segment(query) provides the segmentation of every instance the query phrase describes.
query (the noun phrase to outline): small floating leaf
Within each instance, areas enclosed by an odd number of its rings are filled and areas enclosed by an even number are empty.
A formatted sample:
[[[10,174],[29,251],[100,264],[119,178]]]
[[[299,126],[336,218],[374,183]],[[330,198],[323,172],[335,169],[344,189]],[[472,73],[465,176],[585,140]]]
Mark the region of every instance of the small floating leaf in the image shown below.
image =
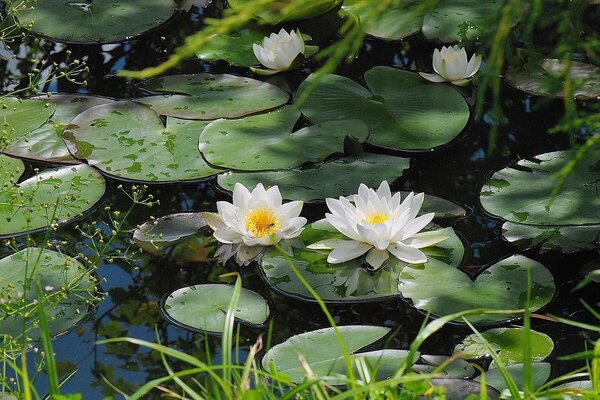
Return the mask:
[[[532,364],[532,388],[537,389],[543,385],[547,381],[550,376],[551,370],[551,365],[546,362],[537,362]],[[486,384],[496,389],[501,392],[508,388],[500,369],[491,367],[485,374]],[[523,382],[524,364],[514,364],[512,365],[507,365],[506,370],[512,378],[519,389],[523,389]],[[481,380],[481,376],[477,376],[474,380],[479,382]]]

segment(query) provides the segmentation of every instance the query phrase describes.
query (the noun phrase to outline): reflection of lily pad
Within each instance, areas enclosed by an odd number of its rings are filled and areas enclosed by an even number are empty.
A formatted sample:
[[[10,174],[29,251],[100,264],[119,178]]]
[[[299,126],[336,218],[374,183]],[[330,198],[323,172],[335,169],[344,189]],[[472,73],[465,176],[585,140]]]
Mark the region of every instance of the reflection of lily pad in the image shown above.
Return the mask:
[[[524,360],[524,356],[523,352],[525,340],[531,340],[531,354],[533,361],[542,361],[549,356],[554,347],[554,343],[550,337],[542,333],[531,330],[527,339],[524,328],[495,328],[480,333],[488,343],[503,363],[509,365],[522,363]],[[486,356],[489,352],[486,347],[476,334],[471,334],[461,341],[455,348],[453,353],[456,354],[460,353],[463,357],[470,358],[477,358]]]
[[[103,177],[93,169],[86,165],[77,165],[63,168],[47,170],[18,184],[0,189],[0,237],[8,236],[42,228],[57,223],[64,223],[90,209],[101,199],[105,191],[105,182]],[[4,166],[4,161],[0,161],[0,166]],[[0,160],[8,157],[1,155]]]
[[[211,120],[219,118],[235,118],[275,108],[288,102],[289,94],[273,85],[246,77],[240,77],[228,74],[214,75],[203,73],[191,75],[176,75],[152,79],[142,83],[141,88],[148,93],[154,95],[135,99],[138,102],[150,105],[158,114],[187,119]]]
[[[14,97],[5,97],[0,100],[0,120],[2,123],[2,130],[7,132],[2,134],[2,139],[6,138],[10,142],[41,126],[51,117],[55,110],[55,105],[51,103],[38,99],[22,99]],[[5,143],[0,142],[0,151],[4,149]]]
[[[89,306],[95,300],[95,284],[91,275],[80,262],[58,252],[45,249],[33,248],[27,248],[0,260],[0,298],[16,307],[26,307],[27,313],[24,318],[24,312],[18,312],[8,315],[0,311],[0,335],[7,334],[18,339],[22,334],[24,327],[27,337],[37,341],[41,335],[38,326],[38,315],[33,301],[38,299],[37,282],[40,282],[44,295],[45,312],[51,335],[55,336],[69,330],[84,317]],[[29,279],[30,284],[24,290],[24,279]]]
[[[323,78],[301,105],[300,110],[314,123],[339,120],[359,119],[366,123],[371,132],[368,143],[389,148],[408,150],[426,150],[446,144],[459,135],[467,123],[469,116],[469,108],[463,97],[455,88],[425,81],[418,74],[389,67],[378,66],[367,71],[364,76],[368,89],[349,79],[338,75],[328,75]],[[313,75],[300,85],[296,98],[301,98],[314,79]]]
[[[16,16],[22,27],[30,27],[34,33],[52,38],[59,41],[76,42],[101,42],[106,43],[119,41],[131,38],[161,25],[169,19],[175,11],[176,5],[174,1],[156,0],[107,0],[81,1],[46,0],[27,3],[31,5],[25,9],[18,8]]]
[[[532,364],[532,388],[537,389],[543,385],[549,378],[551,371],[551,364],[544,362],[537,362]],[[499,368],[490,368],[485,374],[486,384],[502,392],[504,389],[509,389]],[[524,364],[514,364],[512,365],[507,365],[506,370],[512,378],[519,389],[523,389],[523,378]],[[481,380],[481,376],[477,376],[474,380],[479,382]]]
[[[70,152],[77,158],[81,159],[112,176],[136,181],[151,182],[172,182],[202,179],[221,171],[206,164],[197,149],[198,137],[208,122],[201,121],[190,121],[173,118],[167,118],[166,128],[156,113],[147,107],[133,102],[116,102],[90,108],[76,117],[65,131],[64,137]]]
[[[496,263],[479,275],[474,281],[464,273],[435,260],[427,263],[423,266],[409,266],[401,271],[399,289],[405,298],[410,298],[416,307],[438,316],[442,316],[466,310],[481,308],[493,310],[517,310],[523,308],[525,295],[527,291],[527,269],[530,269],[533,286],[531,293],[531,310],[535,311],[547,304],[552,298],[555,288],[552,274],[541,264],[522,256],[512,256]],[[518,317],[518,312],[513,315],[502,314],[474,315],[466,318],[472,322],[487,322],[500,321]]]
[[[563,86],[564,80],[562,76],[566,68],[565,63],[557,59],[545,59],[536,64],[530,64],[518,70],[509,71],[506,76],[506,81],[516,88],[530,94],[560,98],[564,97],[564,90]],[[600,67],[594,65],[573,61],[572,60],[570,70],[570,75],[573,82],[573,97],[579,100],[583,100],[596,99],[600,97]]]
[[[202,284],[179,289],[172,293],[165,299],[162,311],[170,321],[190,329],[214,333],[222,333],[226,322],[226,313],[234,291],[234,286],[223,284]],[[235,318],[241,322],[260,327],[268,318],[270,313],[269,305],[262,296],[250,290],[242,289],[238,303],[234,311]]]
[[[335,152],[343,153],[345,137],[349,135],[361,141],[365,141],[369,133],[365,124],[357,120],[325,122],[321,124],[306,127],[294,132],[291,131],[301,115],[295,106],[289,106],[268,113],[232,120],[218,120],[207,125],[200,136],[200,150],[208,162],[216,166],[242,170],[266,170],[287,169],[297,167],[306,162],[320,162]]]
[[[71,120],[79,114],[89,108],[97,105],[109,103],[115,101],[107,98],[82,95],[62,94],[54,94],[48,97],[41,97],[40,100],[56,106],[56,110],[49,120],[44,124],[38,128],[14,139],[7,147],[4,151],[7,154],[23,158],[56,163],[75,163],[77,162],[70,154],[62,138],[62,133]]]
[[[322,240],[343,237],[323,219],[306,227],[300,237],[298,245],[291,241],[292,250],[290,260],[300,273],[325,302],[339,302],[376,301],[385,298],[399,296],[398,280],[407,264],[391,256],[384,267],[373,273],[362,267],[364,257],[338,264],[328,264],[326,261],[329,251],[311,250],[304,247]],[[286,294],[308,300],[313,299],[310,293],[290,268],[285,256],[276,249],[270,249],[259,264],[264,277],[274,288]],[[431,262],[443,263],[445,268],[454,269],[460,264],[464,253],[464,247],[459,239],[449,227],[450,237],[437,245],[422,249],[429,258],[427,265]]]
[[[236,182],[240,182],[247,187],[253,187],[260,182],[267,186],[278,185],[284,199],[308,201],[355,194],[360,183],[364,183],[370,187],[378,187],[382,180],[392,182],[399,177],[409,167],[410,159],[384,155],[364,153],[357,157],[348,157],[320,164],[313,167],[299,170],[252,172],[227,172],[218,176],[217,181],[220,186],[227,190],[232,191]]]

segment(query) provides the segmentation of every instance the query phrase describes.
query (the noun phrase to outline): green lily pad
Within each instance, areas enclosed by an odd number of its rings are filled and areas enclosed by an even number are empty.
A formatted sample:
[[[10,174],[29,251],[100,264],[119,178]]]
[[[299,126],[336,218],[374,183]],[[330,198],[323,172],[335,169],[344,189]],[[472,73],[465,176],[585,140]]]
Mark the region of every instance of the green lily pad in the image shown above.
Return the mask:
[[[438,376],[440,375],[446,378],[467,379],[475,374],[475,369],[470,363],[463,359],[457,358],[458,359],[453,359],[441,370],[437,372]],[[431,355],[421,355],[421,358],[418,364],[413,365],[412,370],[419,373],[430,374],[434,372],[439,366],[447,362],[451,358],[447,356]]]
[[[351,136],[362,142],[368,137],[369,131],[366,125],[359,120],[337,121],[326,122],[291,132],[301,114],[295,106],[288,106],[268,113],[232,120],[223,119],[212,122],[201,132],[199,148],[208,162],[216,166],[248,171],[287,169],[297,167],[306,162],[320,162],[335,152],[343,153],[345,136]]]
[[[520,248],[528,250],[535,249],[541,252],[555,251],[565,253],[572,253],[585,250],[598,249],[600,246],[600,225],[546,225],[542,226],[505,222],[502,226],[502,235],[509,242],[514,244]]]
[[[531,311],[535,311],[547,304],[551,299],[555,290],[552,274],[541,264],[522,256],[512,256],[496,263],[484,271],[473,281],[469,276],[457,269],[448,266],[434,259],[422,266],[408,266],[401,271],[399,287],[402,296],[411,299],[416,308],[429,312],[437,316],[442,316],[466,310],[481,308],[493,310],[515,310],[524,308],[524,299],[527,289],[527,268],[531,270],[532,287],[531,294]],[[502,314],[474,315],[466,317],[470,322],[495,322],[517,318],[521,314],[515,313],[514,315]]]
[[[499,0],[477,1],[479,0],[441,0],[433,10],[426,14],[423,20],[422,32],[426,39],[444,42],[456,42],[465,39],[473,39],[478,38],[492,26],[491,22],[495,21],[497,14],[504,3]]]
[[[218,185],[227,190],[232,191],[237,181],[248,187],[253,187],[260,182],[267,187],[277,185],[284,199],[308,201],[322,200],[329,197],[334,198],[341,196],[355,194],[361,182],[370,187],[378,187],[382,180],[393,181],[400,177],[409,166],[411,161],[407,158],[364,153],[358,156],[347,157],[340,159],[319,164],[313,167],[300,170],[249,172],[240,172],[232,171],[218,175],[217,180]]]
[[[262,12],[258,14],[258,18],[271,25],[278,25],[287,22],[304,20],[316,17],[325,13],[337,7],[342,0],[315,0],[304,4],[302,8],[293,12],[284,15],[278,12],[272,13],[268,11]],[[242,6],[246,3],[251,2],[251,0],[227,0],[230,7],[234,8]]]
[[[352,119],[359,119],[366,123],[371,132],[368,143],[389,148],[404,150],[429,150],[447,143],[459,135],[467,123],[469,116],[469,108],[464,98],[454,87],[429,82],[421,78],[418,74],[389,67],[379,66],[368,70],[364,76],[368,89],[349,79],[338,75],[326,75],[300,106],[301,111],[314,123]],[[304,92],[313,83],[314,74],[301,84],[295,98],[303,98]]]
[[[306,246],[325,239],[342,238],[344,237],[323,219],[306,227],[298,239],[288,243],[290,260],[304,278],[325,302],[357,302],[376,301],[399,296],[398,280],[407,264],[391,256],[385,265],[375,273],[363,268],[364,257],[337,264],[327,264],[328,251],[307,249]],[[286,257],[276,249],[270,249],[259,263],[263,277],[273,288],[285,294],[310,301],[315,300],[310,293],[290,268]],[[428,257],[427,265],[431,262],[442,263],[447,269],[453,269],[459,265],[464,253],[464,246],[453,230],[449,228],[450,237],[437,245],[422,249]]]
[[[292,336],[284,342],[269,349],[261,361],[264,369],[269,370],[273,367],[280,373],[286,374],[293,383],[300,383],[306,376],[304,369],[299,359],[300,355],[310,367],[316,376],[328,376],[343,375],[347,373],[343,355],[337,338],[333,328],[325,328]],[[343,339],[347,351],[351,354],[377,341],[389,333],[390,329],[383,327],[363,325],[349,325],[336,328]],[[381,356],[382,352],[370,352],[376,357]],[[408,355],[403,352],[404,358]],[[396,356],[401,355],[397,352]]]
[[[37,282],[40,282],[44,293],[43,302],[51,336],[56,336],[69,330],[85,317],[88,308],[95,300],[95,281],[87,269],[75,259],[58,252],[39,248],[27,248],[0,260],[0,296],[9,306],[18,307],[25,307],[24,311],[8,314],[0,310],[0,336],[5,335],[21,340],[24,327],[26,336],[36,342],[40,337],[40,333],[38,326],[39,321],[36,307],[33,301],[38,299]],[[7,310],[6,303],[2,310]],[[26,279],[28,283],[24,285]]]
[[[547,381],[550,376],[551,370],[551,364],[544,362],[537,362],[532,364],[532,384],[534,390],[539,388]],[[501,392],[508,388],[500,369],[496,368],[490,368],[485,374],[486,384],[496,389]],[[523,389],[523,378],[524,364],[514,364],[512,365],[507,365],[506,369],[519,389]],[[473,380],[480,382],[482,377],[480,375]]]
[[[64,224],[92,208],[99,202],[105,192],[105,180],[98,172],[86,165],[72,166],[47,170],[13,186],[5,186],[0,192],[0,237],[12,236],[22,233],[47,227],[54,224]],[[0,160],[8,157],[0,154]]]
[[[176,5],[174,1],[156,0],[110,0],[76,1],[54,0],[35,1],[28,0],[26,9],[19,8],[15,16],[23,27],[30,28],[36,34],[49,37],[57,41],[89,43],[97,42],[106,43],[116,42],[132,38],[165,23],[175,13]],[[6,9],[12,10],[13,6]]]
[[[21,160],[14,158],[0,155],[0,192],[12,187],[18,180],[25,170],[25,166]]]
[[[219,118],[236,118],[272,109],[287,103],[289,99],[289,94],[273,85],[250,78],[226,74],[214,75],[203,73],[189,75],[176,75],[152,79],[142,83],[140,87],[146,92],[155,95],[136,99],[137,102],[150,105],[158,114],[187,119],[212,120]]]
[[[203,160],[197,149],[198,140],[200,133],[208,123],[203,121],[190,121],[167,117],[166,128],[156,113],[146,106],[132,102],[123,101],[93,107],[78,115],[65,130],[64,139],[73,157],[84,160],[89,164],[114,177],[135,181],[152,183],[174,182],[203,179],[224,170],[211,167]]]
[[[65,94],[53,94],[53,95],[41,97],[39,99],[56,106],[56,110],[49,120],[38,128],[16,138],[4,149],[4,153],[18,157],[27,159],[57,163],[69,163],[67,164],[79,163],[70,154],[62,138],[63,131],[73,118],[82,112],[93,106],[114,102],[114,100],[107,98],[83,95]]]
[[[202,284],[179,289],[169,295],[164,301],[162,309],[163,313],[171,322],[189,329],[212,333],[222,333],[225,326],[227,310],[234,291],[234,286],[225,284]],[[263,326],[270,314],[269,305],[263,297],[256,293],[247,289],[242,289],[238,303],[234,311],[235,318],[240,322],[254,326]]]
[[[562,61],[558,59],[545,59],[535,63],[530,64],[520,69],[509,71],[506,75],[507,82],[512,86],[520,90],[533,95],[554,97],[557,98],[564,98],[563,75],[567,65]],[[573,82],[573,97],[578,100],[600,99],[600,67],[594,65],[573,61],[571,61],[570,75]]]
[[[165,216],[143,224],[134,231],[133,239],[136,244],[145,251],[156,256],[169,256],[181,263],[192,262],[202,262],[213,261],[212,257],[218,245],[212,235],[212,231],[207,225],[201,213],[179,213]]]
[[[52,115],[55,111],[55,105],[47,101],[36,99],[24,99],[13,97],[5,97],[0,100],[0,121],[2,121],[0,136],[0,150],[14,140],[43,125]]]
[[[480,333],[487,342],[488,342],[499,358],[505,365],[522,364],[524,360],[523,351],[527,334],[523,328],[494,328]],[[531,340],[531,353],[533,361],[537,362],[542,361],[550,355],[554,348],[554,344],[551,338],[545,334],[531,330],[529,334],[529,340]],[[460,354],[464,357],[471,358],[476,358],[483,357],[488,355],[488,350],[476,334],[471,334],[464,339],[457,345],[453,351],[454,354]]]

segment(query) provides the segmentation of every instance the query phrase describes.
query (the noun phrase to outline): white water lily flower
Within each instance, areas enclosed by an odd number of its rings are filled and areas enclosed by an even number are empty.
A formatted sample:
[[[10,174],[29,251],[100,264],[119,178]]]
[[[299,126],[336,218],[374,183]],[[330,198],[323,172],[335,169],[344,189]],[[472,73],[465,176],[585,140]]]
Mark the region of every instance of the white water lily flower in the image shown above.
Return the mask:
[[[459,86],[463,86],[469,83],[470,79],[480,68],[482,58],[481,55],[474,55],[467,62],[467,55],[466,50],[456,45],[452,47],[447,47],[443,46],[441,50],[435,49],[433,55],[433,68],[436,73],[434,74],[418,72],[422,77],[432,82],[443,82],[447,81]]]
[[[305,45],[302,36],[299,31],[292,31],[289,33],[282,28],[278,34],[274,33],[263,39],[263,45],[253,44],[253,51],[256,57],[261,64],[270,69],[273,73],[288,70],[294,68],[303,57],[305,50]]]
[[[327,259],[329,263],[341,263],[361,256],[366,253],[366,262],[375,270],[380,269],[388,259],[390,253],[401,261],[413,264],[419,264],[427,261],[427,257],[420,249],[437,244],[449,237],[448,232],[449,228],[431,231],[419,232],[433,220],[434,212],[417,216],[423,203],[424,194],[415,194],[411,192],[401,204],[401,193],[396,193],[392,196],[388,183],[384,180],[376,191],[361,183],[357,195],[349,197],[340,197],[339,200],[329,198],[325,200],[331,213],[326,214],[326,221],[351,240],[337,239],[324,240],[308,247],[315,249],[333,248]]]
[[[266,190],[260,182],[251,192],[240,183],[236,183],[233,193],[233,203],[222,201],[217,202],[218,214],[204,212],[203,215],[208,225],[214,230],[213,235],[219,242],[227,245],[221,247],[215,255],[223,262],[235,255],[239,264],[246,265],[261,255],[262,251],[268,246],[278,243],[283,239],[295,238],[302,232],[307,220],[299,215],[303,206],[303,201],[294,201],[283,204],[281,195],[277,185]]]

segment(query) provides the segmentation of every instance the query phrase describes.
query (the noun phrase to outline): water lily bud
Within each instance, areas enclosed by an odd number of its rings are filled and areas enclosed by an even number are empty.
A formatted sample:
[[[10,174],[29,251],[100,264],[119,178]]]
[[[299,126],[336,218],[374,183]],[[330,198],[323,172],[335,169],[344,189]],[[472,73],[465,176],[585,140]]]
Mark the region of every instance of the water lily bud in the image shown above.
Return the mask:
[[[436,73],[434,74],[418,72],[422,77],[432,82],[450,82],[455,85],[463,86],[469,83],[471,77],[479,70],[482,60],[481,55],[473,55],[469,61],[465,49],[456,45],[452,47],[447,47],[443,46],[441,50],[435,49],[433,55],[433,68]]]

